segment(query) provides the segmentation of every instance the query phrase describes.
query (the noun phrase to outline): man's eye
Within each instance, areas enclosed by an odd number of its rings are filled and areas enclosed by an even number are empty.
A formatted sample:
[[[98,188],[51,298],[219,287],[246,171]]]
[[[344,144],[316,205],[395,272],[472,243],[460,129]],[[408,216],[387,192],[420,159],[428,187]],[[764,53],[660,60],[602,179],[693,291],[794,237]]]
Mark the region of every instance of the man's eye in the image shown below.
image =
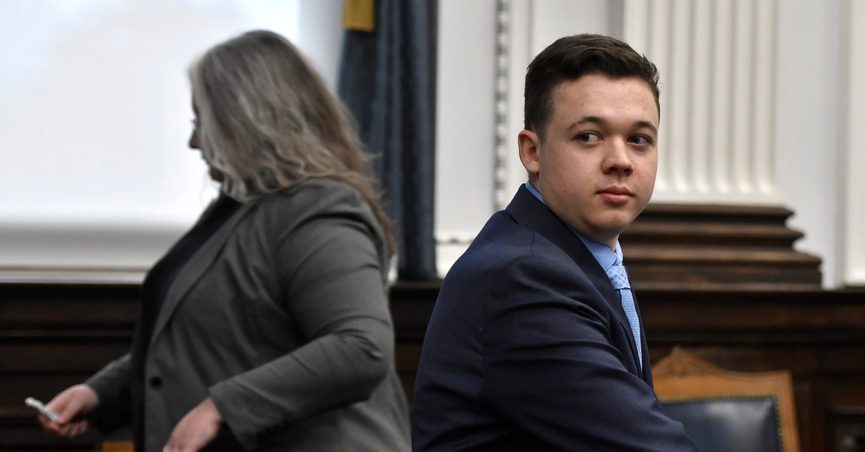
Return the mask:
[[[652,140],[648,137],[644,136],[632,136],[629,141],[633,144],[640,145],[642,146],[651,144]]]
[[[596,142],[600,140],[600,136],[598,134],[591,132],[586,132],[579,134],[576,138],[579,142],[584,143],[592,143]]]

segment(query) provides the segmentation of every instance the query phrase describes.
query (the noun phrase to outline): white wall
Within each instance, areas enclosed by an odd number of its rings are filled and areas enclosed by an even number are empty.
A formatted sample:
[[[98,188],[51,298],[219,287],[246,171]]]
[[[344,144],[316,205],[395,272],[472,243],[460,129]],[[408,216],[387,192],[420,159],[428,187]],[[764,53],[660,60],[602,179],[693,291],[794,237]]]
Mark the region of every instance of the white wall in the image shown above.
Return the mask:
[[[839,160],[838,176],[843,194],[839,199],[840,209],[839,216],[843,223],[838,231],[837,245],[840,251],[839,267],[843,273],[842,281],[863,284],[865,280],[865,223],[865,203],[862,198],[865,193],[865,180],[862,176],[862,171],[865,166],[865,137],[862,133],[865,128],[865,29],[861,25],[865,20],[865,2],[858,0],[846,0],[841,16],[845,22],[842,28],[842,59],[846,64],[843,80],[841,87],[848,92],[841,95],[844,127],[843,156]]]
[[[806,233],[805,238],[797,243],[797,249],[819,255],[823,260],[824,285],[836,286],[845,283],[843,269],[839,269],[841,251],[844,247],[843,237],[839,235],[840,213],[844,210],[839,174],[842,144],[841,100],[847,88],[842,86],[841,35],[842,26],[841,1],[784,0],[779,2],[778,29],[778,70],[776,139],[778,154],[778,180],[784,203],[796,212],[789,225]],[[848,280],[852,283],[865,284],[865,280],[856,281]]]
[[[489,217],[493,200],[493,173],[494,119],[493,115],[495,47],[495,0],[458,1],[446,0],[439,3],[439,30],[437,92],[439,97],[436,114],[436,163],[435,224],[439,270],[453,262]]]

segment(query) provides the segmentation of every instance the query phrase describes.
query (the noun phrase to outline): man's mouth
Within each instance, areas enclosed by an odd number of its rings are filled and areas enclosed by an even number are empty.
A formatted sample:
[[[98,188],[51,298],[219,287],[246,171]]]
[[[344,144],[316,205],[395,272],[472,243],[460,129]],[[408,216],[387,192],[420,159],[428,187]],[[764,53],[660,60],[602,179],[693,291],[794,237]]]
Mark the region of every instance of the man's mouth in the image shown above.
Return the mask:
[[[634,196],[633,192],[626,187],[620,186],[610,186],[598,191],[599,196],[607,203],[615,205],[622,205],[626,203]]]

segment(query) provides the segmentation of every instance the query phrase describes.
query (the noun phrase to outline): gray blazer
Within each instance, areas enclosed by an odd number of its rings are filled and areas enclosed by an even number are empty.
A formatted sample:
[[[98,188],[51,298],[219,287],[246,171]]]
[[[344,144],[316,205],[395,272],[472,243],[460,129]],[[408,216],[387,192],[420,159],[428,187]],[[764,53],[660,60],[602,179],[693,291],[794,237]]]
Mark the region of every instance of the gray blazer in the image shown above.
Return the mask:
[[[244,205],[188,260],[169,289],[155,324],[144,366],[144,381],[135,382],[128,355],[110,364],[86,382],[100,395],[97,424],[109,429],[130,414],[136,421],[136,450],[159,451],[180,419],[205,398],[212,397],[227,426],[245,450],[286,450],[393,451],[410,449],[406,401],[393,364],[394,338],[386,291],[387,256],[381,231],[362,195],[347,185],[330,179],[309,180],[283,193],[270,195]]]

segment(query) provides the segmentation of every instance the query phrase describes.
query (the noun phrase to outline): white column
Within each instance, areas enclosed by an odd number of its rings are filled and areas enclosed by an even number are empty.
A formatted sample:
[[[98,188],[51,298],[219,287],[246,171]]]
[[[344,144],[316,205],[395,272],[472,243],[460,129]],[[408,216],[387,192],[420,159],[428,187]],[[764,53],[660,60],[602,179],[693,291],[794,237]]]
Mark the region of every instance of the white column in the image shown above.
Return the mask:
[[[775,48],[775,28],[776,0],[625,0],[624,39],[638,51],[647,55],[658,66],[661,79],[661,161],[654,200],[664,202],[706,202],[748,204],[773,204],[780,200],[775,174],[774,124]]]
[[[841,212],[841,234],[840,246],[842,282],[848,285],[865,286],[865,201],[862,196],[865,192],[865,177],[862,172],[865,168],[865,137],[862,132],[865,128],[865,31],[861,26],[865,18],[865,3],[859,0],[847,0],[845,7],[846,18],[847,48],[844,60],[848,63],[846,75],[847,102],[844,106],[846,114],[844,141],[839,172],[842,182],[840,189],[843,194],[839,212]]]

